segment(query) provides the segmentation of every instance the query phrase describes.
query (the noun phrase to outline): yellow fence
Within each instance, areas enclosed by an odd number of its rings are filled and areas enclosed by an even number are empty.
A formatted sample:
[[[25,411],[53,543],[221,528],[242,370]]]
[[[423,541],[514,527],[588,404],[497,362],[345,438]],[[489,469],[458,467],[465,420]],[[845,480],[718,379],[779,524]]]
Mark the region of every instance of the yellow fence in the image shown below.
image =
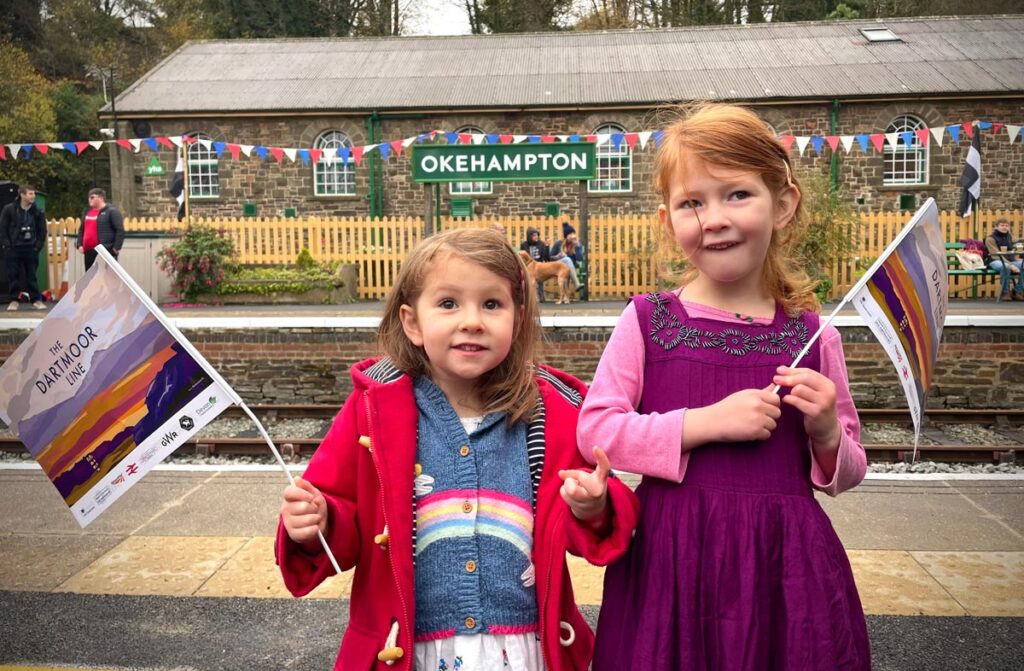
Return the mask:
[[[311,217],[307,218],[241,218],[193,219],[193,223],[224,229],[234,241],[242,264],[292,264],[303,247],[309,250],[314,259],[357,264],[360,298],[379,299],[385,297],[406,254],[422,239],[423,221],[419,217],[373,219],[338,217]],[[590,217],[588,260],[590,295],[593,300],[618,299],[656,288],[658,264],[654,239],[656,220],[653,216],[619,215],[599,215]],[[860,248],[847,258],[836,260],[829,271],[833,280],[832,299],[844,295],[906,222],[907,213],[875,213],[864,216],[856,236]],[[940,220],[946,242],[955,242],[963,238],[984,237],[998,218],[1009,218],[1015,236],[1024,232],[1024,210],[989,210],[979,212],[977,220],[959,218],[955,212],[941,212]],[[502,217],[508,240],[517,248],[530,227],[538,229],[542,239],[550,242],[561,238],[563,220],[579,231],[579,220],[574,217]],[[76,219],[50,221],[50,287],[59,287],[66,278],[67,236],[78,231]],[[957,297],[992,297],[999,285],[989,282],[975,285],[968,276],[950,279],[950,294]],[[180,223],[164,219],[129,219],[125,224],[128,231],[164,231],[180,229]],[[440,229],[491,226],[494,218],[440,219]]]

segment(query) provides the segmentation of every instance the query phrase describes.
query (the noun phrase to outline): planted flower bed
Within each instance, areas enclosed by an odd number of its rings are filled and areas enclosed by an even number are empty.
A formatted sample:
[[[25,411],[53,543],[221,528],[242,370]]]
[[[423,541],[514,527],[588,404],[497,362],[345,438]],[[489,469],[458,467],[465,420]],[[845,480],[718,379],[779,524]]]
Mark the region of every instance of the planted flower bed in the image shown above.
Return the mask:
[[[291,304],[340,304],[356,301],[356,267],[352,264],[334,264],[334,268],[315,265],[307,267],[289,266],[263,267],[241,267],[223,280],[214,291],[201,293],[197,297],[198,302],[226,304],[263,304],[268,303]]]

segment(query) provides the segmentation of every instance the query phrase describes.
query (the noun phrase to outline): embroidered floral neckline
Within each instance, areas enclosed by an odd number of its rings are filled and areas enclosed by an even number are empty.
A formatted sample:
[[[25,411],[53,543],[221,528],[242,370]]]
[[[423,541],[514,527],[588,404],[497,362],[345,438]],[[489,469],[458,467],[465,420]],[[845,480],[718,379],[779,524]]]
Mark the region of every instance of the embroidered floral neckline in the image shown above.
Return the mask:
[[[651,314],[648,335],[653,342],[666,350],[670,350],[682,344],[691,349],[718,349],[733,356],[742,356],[754,352],[775,355],[784,352],[796,356],[808,341],[809,337],[806,324],[799,318],[789,318],[782,321],[778,306],[775,319],[764,325],[777,327],[758,334],[752,335],[724,325],[720,328],[704,329],[682,324],[677,316],[669,310],[669,301],[663,294],[651,293],[644,298],[655,306]],[[675,297],[681,308],[686,312],[682,301]],[[726,317],[736,313],[719,312]],[[748,322],[753,326],[754,317]]]

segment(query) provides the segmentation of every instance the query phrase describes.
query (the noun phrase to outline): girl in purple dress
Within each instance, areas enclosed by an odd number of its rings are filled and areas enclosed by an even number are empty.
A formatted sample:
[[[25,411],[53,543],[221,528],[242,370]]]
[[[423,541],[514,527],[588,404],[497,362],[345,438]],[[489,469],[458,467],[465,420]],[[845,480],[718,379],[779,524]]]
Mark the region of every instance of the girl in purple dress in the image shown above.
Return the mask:
[[[829,326],[796,368],[789,366],[820,325],[813,281],[798,271],[792,254],[801,216],[801,193],[785,151],[757,115],[736,106],[703,105],[665,131],[656,162],[660,225],[685,257],[687,269],[677,290],[633,297],[612,333],[580,415],[577,441],[586,458],[593,445],[605,445],[612,467],[644,475],[638,490],[642,515],[629,554],[607,570],[593,670],[826,670],[871,668],[865,619],[846,553],[812,490],[833,496],[860,483],[867,467],[857,415],[849,390],[839,333]]]

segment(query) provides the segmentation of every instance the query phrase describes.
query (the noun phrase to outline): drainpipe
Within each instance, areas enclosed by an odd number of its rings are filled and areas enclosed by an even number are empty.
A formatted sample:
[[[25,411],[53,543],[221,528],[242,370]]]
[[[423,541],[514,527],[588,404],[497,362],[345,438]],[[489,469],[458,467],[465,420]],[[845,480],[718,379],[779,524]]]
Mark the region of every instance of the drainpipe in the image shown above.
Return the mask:
[[[834,194],[838,193],[839,186],[838,163],[838,157],[835,151],[831,152],[830,169],[830,192]],[[840,103],[838,98],[834,98],[832,104],[830,122],[830,134],[837,135],[838,118]]]
[[[368,195],[370,215],[371,218],[378,218],[380,215],[378,211],[379,194],[379,185],[376,178],[377,168],[378,170],[377,159],[380,154],[374,154],[367,157],[367,167],[369,175],[369,190]],[[376,144],[376,135],[377,125],[379,118],[378,113],[375,109],[365,120],[366,134],[368,140],[368,144]]]
[[[383,166],[378,152],[369,156],[367,165],[369,172],[369,192],[368,197],[369,201],[371,218],[383,218]],[[366,133],[369,144],[378,144],[380,140],[380,121],[385,120],[421,119],[427,116],[423,114],[380,114],[377,110],[373,110],[365,120]]]

